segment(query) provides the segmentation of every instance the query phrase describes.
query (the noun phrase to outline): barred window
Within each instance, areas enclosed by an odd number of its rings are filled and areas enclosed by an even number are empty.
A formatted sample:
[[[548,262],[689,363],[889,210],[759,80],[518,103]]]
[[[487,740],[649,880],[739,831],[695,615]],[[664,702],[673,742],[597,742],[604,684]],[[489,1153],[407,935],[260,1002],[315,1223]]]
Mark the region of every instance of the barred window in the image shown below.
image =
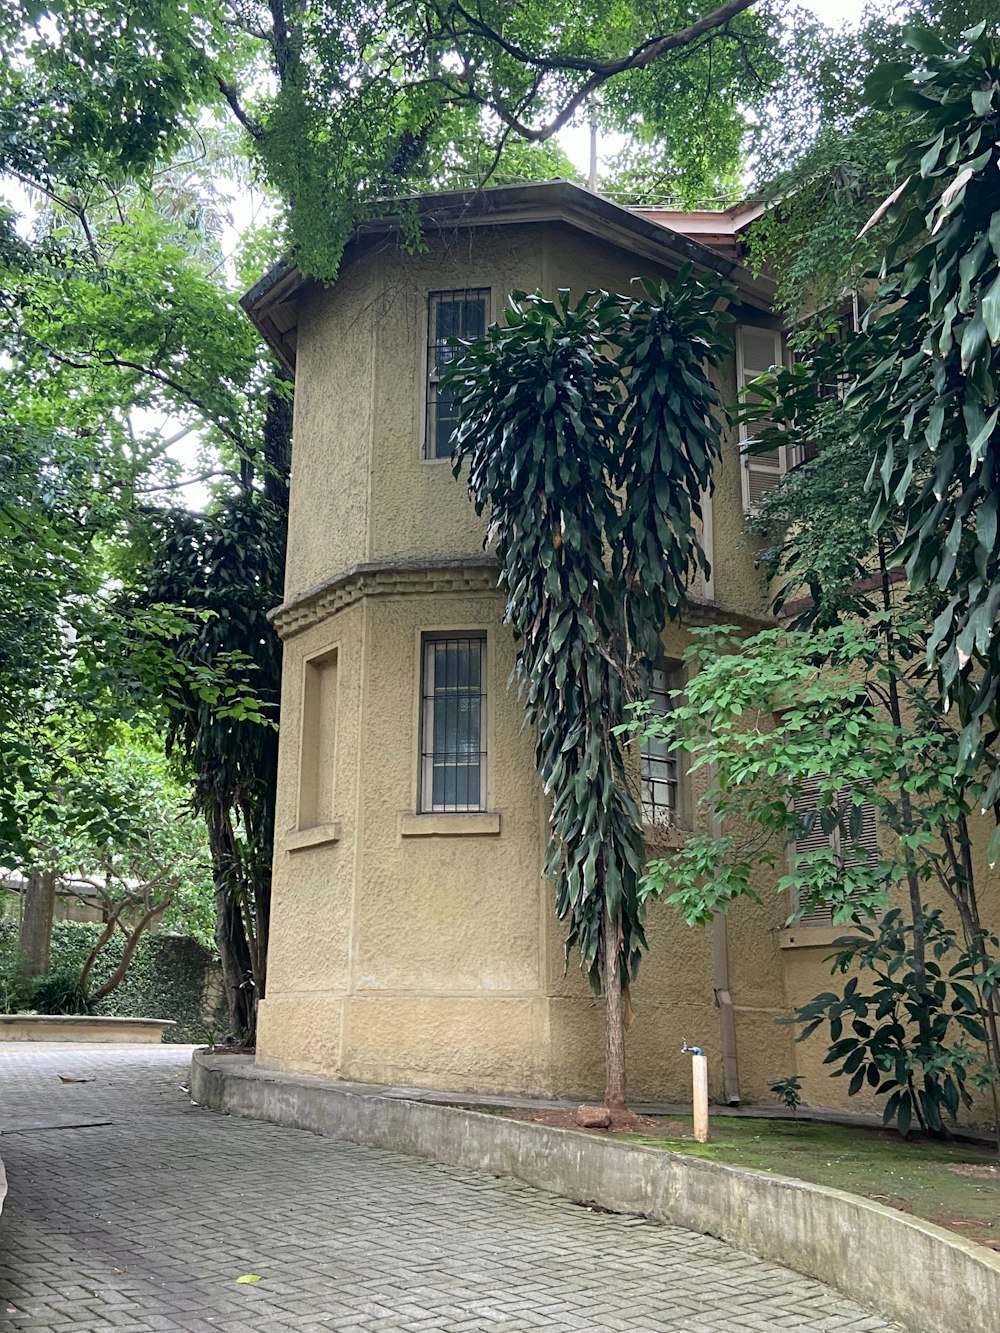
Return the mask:
[[[640,786],[643,820],[647,824],[674,827],[679,821],[680,772],[677,753],[671,751],[667,742],[662,740],[645,740],[640,751]],[[648,671],[644,682],[645,694],[654,715],[664,717],[669,715],[673,706],[671,692],[683,688],[682,668],[676,663],[661,662]]]
[[[424,456],[429,459],[448,458],[451,454],[451,436],[459,421],[452,394],[440,387],[439,381],[458,349],[447,345],[452,337],[468,341],[483,337],[486,330],[491,292],[489,288],[468,288],[430,293],[428,315],[427,375],[426,399],[427,405]]]
[[[460,637],[426,636],[423,642],[420,790],[420,809],[422,813],[480,811],[486,808],[485,634],[473,634]]]

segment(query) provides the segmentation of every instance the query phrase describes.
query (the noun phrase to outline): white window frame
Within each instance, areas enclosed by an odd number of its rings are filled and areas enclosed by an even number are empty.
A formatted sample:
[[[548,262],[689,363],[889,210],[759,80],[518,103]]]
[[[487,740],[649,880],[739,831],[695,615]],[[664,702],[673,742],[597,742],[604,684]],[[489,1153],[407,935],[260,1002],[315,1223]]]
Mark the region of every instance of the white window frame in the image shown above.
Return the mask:
[[[740,469],[742,502],[744,513],[749,515],[755,512],[756,505],[752,498],[752,476],[772,479],[775,487],[790,468],[790,451],[785,445],[778,446],[778,464],[776,468],[761,457],[748,452],[748,443],[752,436],[748,423],[740,422],[739,429]],[[769,368],[764,366],[748,366],[745,354],[746,331],[772,338],[774,358],[770,366],[785,366],[785,346],[781,330],[754,325],[738,325],[736,333],[737,379],[738,394],[742,395],[746,386]]]
[[[420,641],[420,708],[417,810],[423,814],[481,813],[488,810],[487,791],[487,677],[488,667],[487,634],[484,629],[432,631],[422,634]],[[479,801],[475,804],[434,803],[433,787],[435,752],[433,748],[435,697],[434,675],[435,667],[435,646],[444,643],[478,642],[480,646],[480,689]]]
[[[484,329],[488,329],[494,318],[493,312],[495,304],[494,290],[490,285],[428,289],[425,295],[423,318],[422,389],[421,402],[420,461],[433,464],[450,463],[450,455],[438,456],[430,451],[435,442],[436,417],[434,411],[436,400],[435,396],[440,377],[436,373],[432,352],[435,343],[434,332],[435,301],[443,297],[454,297],[461,293],[482,294],[485,298]]]

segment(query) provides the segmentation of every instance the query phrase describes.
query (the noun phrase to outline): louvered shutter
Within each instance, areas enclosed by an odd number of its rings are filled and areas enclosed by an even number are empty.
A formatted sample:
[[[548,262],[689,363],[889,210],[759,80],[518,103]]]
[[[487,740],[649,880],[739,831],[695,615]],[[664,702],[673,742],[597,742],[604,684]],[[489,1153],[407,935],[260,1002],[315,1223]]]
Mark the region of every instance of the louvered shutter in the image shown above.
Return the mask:
[[[870,801],[864,801],[860,808],[861,823],[857,838],[853,839],[848,835],[841,834],[842,852],[845,866],[854,866],[875,860],[879,857],[877,815],[875,807]]]
[[[796,855],[802,855],[831,845],[832,840],[831,835],[825,832],[818,817],[812,824],[810,829],[795,840],[794,849]],[[803,783],[796,793],[794,807],[796,815],[803,821],[817,809],[819,798],[818,781],[810,780]],[[800,925],[829,925],[832,919],[832,908],[822,907],[804,914],[799,920]]]
[[[766,422],[755,422],[749,427],[745,424],[740,425],[742,498],[744,510],[749,513],[775,488],[788,466],[785,447],[754,454],[747,452],[746,446],[749,440],[760,432]],[[742,392],[749,383],[775,366],[784,364],[781,332],[747,325],[739,325],[737,332],[737,360],[738,388]],[[749,394],[748,399],[754,402],[754,395]]]
[[[867,800],[860,807],[861,820],[858,838],[852,839],[836,828],[831,834],[824,833],[820,820],[815,820],[808,832],[797,838],[794,844],[795,854],[800,855],[831,845],[841,858],[845,869],[876,860],[879,856],[877,814],[875,806]],[[817,808],[819,800],[819,779],[804,782],[795,797],[795,813],[804,821],[807,815]],[[803,925],[832,925],[832,907],[821,907],[804,914],[798,921]],[[845,823],[850,817],[849,812],[844,815]]]

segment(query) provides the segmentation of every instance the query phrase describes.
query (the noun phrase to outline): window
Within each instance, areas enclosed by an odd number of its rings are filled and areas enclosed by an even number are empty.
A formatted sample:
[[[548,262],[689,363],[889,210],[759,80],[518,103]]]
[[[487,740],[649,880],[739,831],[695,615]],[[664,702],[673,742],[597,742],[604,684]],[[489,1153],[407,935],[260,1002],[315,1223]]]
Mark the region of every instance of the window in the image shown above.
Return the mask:
[[[739,430],[741,450],[741,472],[743,507],[746,512],[752,512],[769,493],[774,490],[791,464],[785,446],[758,453],[749,453],[747,445],[767,422],[741,423]],[[775,366],[783,365],[782,334],[778,331],[741,324],[737,332],[737,387],[741,393],[749,383]],[[755,398],[752,393],[747,396],[751,402]]]
[[[677,826],[680,810],[680,775],[678,754],[671,752],[668,743],[662,740],[646,740],[640,751],[640,790],[643,820],[646,824],[664,827]],[[682,668],[676,663],[660,662],[657,666],[649,670],[644,684],[645,694],[651,705],[651,711],[655,716],[664,717],[670,714],[673,704],[670,692],[683,688]]]
[[[844,870],[877,860],[879,853],[876,808],[868,800],[860,806],[860,828],[856,839],[844,834],[839,826],[829,833],[824,831],[820,819],[816,818],[806,827],[809,817],[817,810],[819,799],[819,783],[815,781],[804,783],[795,798],[795,811],[803,822],[803,831],[794,843],[794,852],[799,855],[827,847],[832,847]],[[805,913],[799,920],[800,925],[828,926],[832,924],[832,908],[827,906]]]
[[[458,349],[447,346],[451,337],[468,341],[483,337],[486,330],[491,292],[486,287],[435,292],[429,296],[428,322],[426,416],[424,456],[429,459],[449,458],[451,454],[451,436],[459,420],[451,394],[439,387],[439,380]]]
[[[423,646],[420,789],[419,806],[421,813],[483,811],[486,807],[485,767],[486,763],[485,698],[485,634],[473,634],[460,637],[424,637]]]
[[[334,811],[334,786],[337,716],[338,652],[333,649],[306,660],[304,667],[298,813],[298,827],[303,830],[332,820]]]

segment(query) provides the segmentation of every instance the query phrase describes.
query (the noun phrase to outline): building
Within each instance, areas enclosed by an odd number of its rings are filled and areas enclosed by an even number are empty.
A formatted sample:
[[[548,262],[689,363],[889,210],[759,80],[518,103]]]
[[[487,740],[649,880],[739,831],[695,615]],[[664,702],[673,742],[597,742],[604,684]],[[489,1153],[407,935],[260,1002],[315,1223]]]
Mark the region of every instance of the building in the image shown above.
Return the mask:
[[[332,288],[306,281],[293,269],[277,269],[246,295],[244,307],[297,380],[286,600],[273,617],[285,647],[279,789],[267,998],[260,1004],[258,1058],[262,1066],[399,1085],[592,1096],[603,1087],[603,1012],[573,961],[566,968],[551,887],[540,875],[548,816],[519,704],[506,687],[515,656],[493,560],[483,552],[484,528],[448,461],[449,404],[436,387],[442,347],[451,334],[480,334],[512,289],[626,290],[635,276],[672,277],[683,263],[727,276],[738,292],[736,352],[719,385],[724,400],[783,356],[770,283],[740,265],[740,231],[754,211],[687,215],[624,209],[571,184],[553,182],[423,197],[415,202],[427,248],[407,254],[393,216],[359,225]],[[681,1100],[690,1084],[681,1040],[697,1041],[710,1054],[713,1096],[734,1101],[768,1099],[768,1080],[802,1072],[810,1101],[830,1101],[819,1042],[795,1047],[792,1030],[774,1023],[826,985],[825,948],[838,931],[820,918],[786,931],[787,906],[763,885],[763,904],[743,903],[710,930],[689,930],[665,907],[650,913],[650,951],[633,992],[637,1016],[627,1039],[631,1097]],[[728,437],[702,534],[713,576],[694,589],[685,623],[668,628],[652,688],[662,696],[676,677],[690,627],[720,621],[756,629],[766,621],[766,595],[744,539],[745,512],[784,469],[781,456],[746,460],[735,432]],[[662,753],[641,759],[651,845],[680,836],[696,817],[696,790]]]

